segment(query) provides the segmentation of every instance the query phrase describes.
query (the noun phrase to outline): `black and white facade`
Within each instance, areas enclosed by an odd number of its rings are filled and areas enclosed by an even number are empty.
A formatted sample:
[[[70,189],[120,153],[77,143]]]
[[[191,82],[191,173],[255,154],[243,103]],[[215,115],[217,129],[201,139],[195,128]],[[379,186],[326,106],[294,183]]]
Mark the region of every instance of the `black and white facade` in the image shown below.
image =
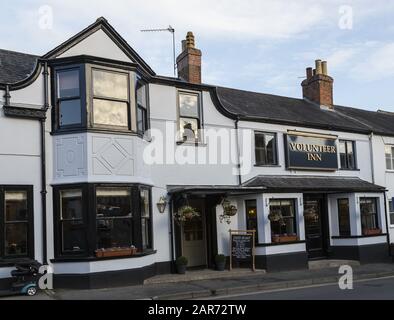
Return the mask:
[[[0,98],[2,107],[0,121],[0,286],[7,286],[10,271],[17,261],[33,259],[52,267],[55,287],[73,286],[81,288],[140,283],[153,275],[173,272],[175,258],[183,255],[188,258],[190,267],[213,267],[215,254],[229,254],[229,230],[256,230],[256,267],[273,271],[307,268],[309,259],[323,258],[354,259],[364,263],[391,260],[389,246],[394,234],[394,113],[368,111],[340,106],[325,107],[308,100],[275,96],[207,85],[185,79],[158,76],[103,17],[95,23],[42,57],[0,50]],[[212,141],[204,131],[233,132],[225,145],[233,160],[216,163],[180,163],[173,157],[208,152]],[[172,217],[184,205],[192,206],[201,214],[200,218],[179,225]],[[97,250],[134,246],[137,251],[133,256],[97,257]],[[155,132],[163,135],[163,161],[146,162],[146,155],[157,143]],[[223,200],[237,207],[237,215],[223,221]],[[182,54],[195,47],[184,41]],[[164,213],[157,208],[159,202],[165,203]]]

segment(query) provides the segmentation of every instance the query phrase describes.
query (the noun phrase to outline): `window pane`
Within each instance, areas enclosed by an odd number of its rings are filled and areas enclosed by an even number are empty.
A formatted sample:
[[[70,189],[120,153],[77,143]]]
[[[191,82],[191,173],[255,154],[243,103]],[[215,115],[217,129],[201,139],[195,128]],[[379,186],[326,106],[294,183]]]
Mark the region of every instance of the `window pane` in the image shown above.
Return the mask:
[[[124,102],[109,101],[107,100],[93,99],[93,115],[94,123],[96,124],[128,127],[128,104]]]
[[[5,194],[5,222],[20,221],[27,221],[27,193],[22,191],[6,191]]]
[[[360,201],[361,220],[362,224],[362,229],[373,229],[378,228],[377,223],[377,214],[376,199],[372,198],[361,198]]]
[[[193,140],[198,139],[198,123],[197,119],[180,118],[180,133],[183,140]]]
[[[338,210],[339,230],[339,234],[342,236],[349,236],[351,233],[350,227],[349,206],[349,200],[347,199],[342,199],[338,200]]]
[[[265,138],[266,147],[267,155],[267,164],[275,164],[275,136],[273,135],[269,135],[267,134]]]
[[[57,74],[58,92],[58,98],[77,97],[81,96],[80,95],[79,82],[79,69],[74,69],[76,70],[59,71]]]
[[[390,145],[386,145],[385,148],[386,165],[386,167],[389,171],[390,170],[394,169],[392,161],[392,147]]]
[[[258,243],[258,228],[257,209],[257,204],[256,200],[247,200],[246,202],[245,200],[246,214],[246,224],[247,230],[254,230],[256,231],[255,236],[255,242]]]
[[[141,202],[141,217],[149,218],[150,216],[150,203],[149,194],[149,190],[143,190],[140,192]]]
[[[28,238],[27,223],[9,223],[11,224],[6,224],[5,229],[5,255],[9,256],[10,255],[27,255],[27,248]]]
[[[131,217],[131,194],[130,189],[126,188],[97,188],[96,193],[97,218],[114,217]]]
[[[82,220],[74,220],[72,221],[64,221],[60,224],[62,224],[62,252],[78,252],[86,250],[86,232],[85,227]]]
[[[138,106],[137,111],[137,131],[140,132],[145,132],[147,129],[147,113],[146,109],[144,109]]]
[[[271,235],[285,235],[283,234],[292,235],[296,235],[297,231],[296,226],[295,211],[294,200],[287,200],[270,200],[270,214],[275,215],[276,219],[270,222],[271,226]]]
[[[137,89],[137,103],[142,107],[146,108],[146,87],[144,84]]]
[[[132,224],[131,219],[97,219],[97,249],[105,248],[128,247],[132,246]]]
[[[79,124],[81,123],[81,100],[77,99],[76,100],[72,100],[60,101],[59,106],[60,126]]]
[[[142,219],[141,220],[141,228],[142,236],[142,245],[144,249],[149,248],[151,248],[150,239],[150,219],[146,219],[144,218]]]
[[[343,169],[347,169],[346,148],[346,143],[344,141],[340,141],[339,144],[340,158],[341,168]]]
[[[183,117],[194,117],[198,118],[199,117],[198,104],[198,97],[197,95],[189,94],[185,94],[183,93],[179,95],[180,102],[179,100],[180,106],[180,116]]]
[[[93,92],[94,96],[98,96],[103,97],[119,99],[124,100],[128,100],[128,75],[124,74],[106,71],[100,70],[93,70]]]
[[[272,165],[276,163],[276,139],[275,135],[271,134],[261,133],[255,133],[255,148],[256,164],[261,165]]]
[[[386,169],[391,170],[393,169],[392,162],[392,161],[391,157],[387,157],[386,155]]]
[[[82,191],[77,189],[75,190],[69,190],[61,191],[60,193],[61,205],[61,209],[60,207],[61,212],[60,215],[61,219],[82,219]]]

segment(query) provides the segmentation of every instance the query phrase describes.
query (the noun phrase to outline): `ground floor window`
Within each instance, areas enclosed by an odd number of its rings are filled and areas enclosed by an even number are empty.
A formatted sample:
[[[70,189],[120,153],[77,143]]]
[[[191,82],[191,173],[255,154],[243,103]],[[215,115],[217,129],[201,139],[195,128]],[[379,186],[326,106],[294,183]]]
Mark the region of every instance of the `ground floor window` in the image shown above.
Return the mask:
[[[378,219],[377,202],[377,198],[360,198],[360,206],[361,216],[362,230],[364,235],[368,233],[368,230],[378,229],[379,228]]]
[[[92,256],[97,249],[106,249],[134,247],[140,252],[152,248],[152,239],[150,187],[135,185],[113,185],[91,184],[84,184],[80,185],[60,186],[54,188],[55,214],[55,244],[57,257],[72,256]]]
[[[258,226],[257,213],[257,209],[256,200],[247,200],[246,202],[245,200],[246,214],[246,226],[247,230],[255,230],[255,242],[258,243]]]
[[[390,200],[389,203],[389,208],[390,220],[390,224],[393,225],[394,225],[394,201],[392,200]]]
[[[30,186],[0,186],[0,227],[2,231],[0,239],[0,257],[5,259],[34,257],[34,250],[33,246],[34,242],[33,219],[33,188]]]
[[[349,207],[349,199],[338,199],[338,215],[339,231],[339,235],[342,236],[350,236],[351,234],[350,222]]]
[[[274,200],[270,200],[270,209],[269,218],[271,225],[271,236],[296,236],[297,234],[295,203],[294,199],[276,199]]]

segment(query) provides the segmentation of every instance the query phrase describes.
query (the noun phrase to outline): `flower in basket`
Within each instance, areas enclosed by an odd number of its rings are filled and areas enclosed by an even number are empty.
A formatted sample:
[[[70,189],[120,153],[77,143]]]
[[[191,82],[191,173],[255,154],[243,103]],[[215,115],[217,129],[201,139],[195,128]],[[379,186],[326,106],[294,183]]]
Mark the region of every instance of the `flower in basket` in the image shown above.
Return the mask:
[[[231,216],[233,216],[237,214],[237,208],[236,206],[231,204],[230,201],[226,200],[224,200],[222,204],[223,210],[224,215]]]
[[[174,216],[175,220],[176,220],[181,223],[192,219],[200,217],[200,213],[195,210],[196,209],[190,206],[186,205],[181,207],[180,207]]]

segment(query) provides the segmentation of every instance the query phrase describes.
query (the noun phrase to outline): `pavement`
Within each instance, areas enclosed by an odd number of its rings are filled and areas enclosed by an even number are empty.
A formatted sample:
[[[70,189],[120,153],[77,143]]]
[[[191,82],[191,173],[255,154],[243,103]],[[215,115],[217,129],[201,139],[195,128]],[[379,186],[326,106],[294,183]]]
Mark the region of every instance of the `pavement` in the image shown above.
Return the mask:
[[[232,277],[218,277],[208,279],[179,282],[169,282],[145,284],[137,286],[84,290],[56,289],[43,292],[36,296],[35,299],[56,300],[136,300],[140,299],[149,300],[176,300],[217,298],[219,296],[223,296],[260,291],[265,291],[326,284],[337,284],[339,279],[342,275],[338,273],[338,267],[327,268],[308,270],[290,271],[274,273],[256,273],[254,276],[239,274]],[[353,274],[354,280],[371,279],[394,276],[394,263],[389,263],[385,264],[370,264],[358,266],[353,266]],[[15,296],[5,299],[32,299],[28,297]],[[217,271],[218,276],[221,273]]]

